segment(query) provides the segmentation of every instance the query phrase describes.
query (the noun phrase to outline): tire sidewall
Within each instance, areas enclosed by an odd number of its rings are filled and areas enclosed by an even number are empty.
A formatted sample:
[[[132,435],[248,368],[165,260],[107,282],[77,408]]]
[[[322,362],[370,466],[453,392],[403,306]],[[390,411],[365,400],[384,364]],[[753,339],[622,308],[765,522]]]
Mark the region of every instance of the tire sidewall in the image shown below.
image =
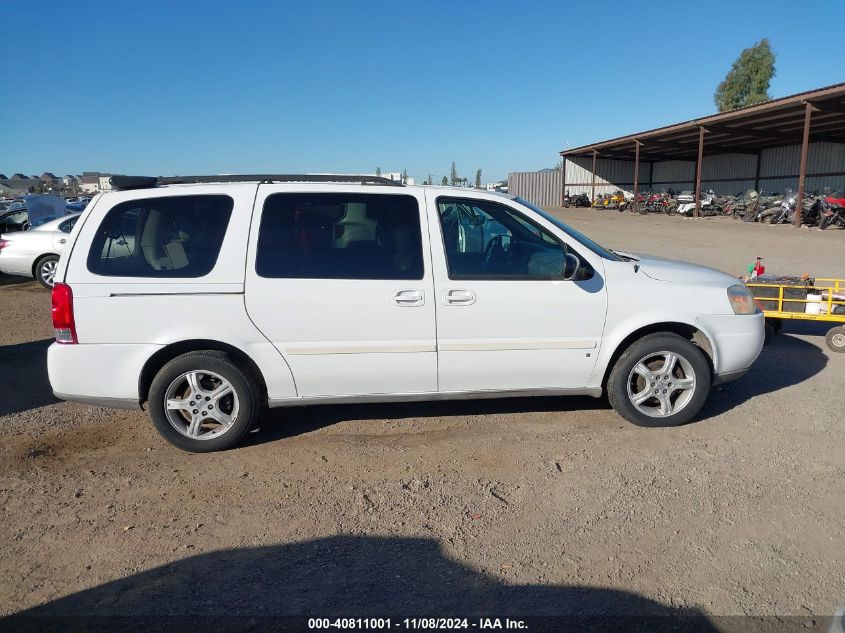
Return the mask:
[[[168,442],[183,450],[198,453],[212,452],[228,448],[236,444],[252,427],[258,416],[260,404],[257,388],[251,379],[231,361],[224,352],[192,352],[178,357],[165,364],[152,381],[147,402],[150,417],[155,428]],[[164,403],[166,391],[173,380],[187,372],[205,370],[219,374],[229,381],[235,391],[239,401],[239,413],[232,426],[227,432],[217,438],[205,440],[191,439],[178,432],[170,423],[166,416]]]
[[[712,381],[710,364],[701,350],[687,339],[674,334],[654,334],[645,337],[634,343],[620,356],[611,372],[607,387],[609,400],[614,409],[623,417],[637,426],[650,427],[660,427],[677,426],[688,422],[697,415],[708,398]],[[695,392],[692,398],[682,410],[668,417],[658,418],[648,416],[638,410],[630,401],[627,391],[627,380],[634,366],[643,358],[650,354],[667,350],[684,357],[691,365],[695,374],[696,383]]]

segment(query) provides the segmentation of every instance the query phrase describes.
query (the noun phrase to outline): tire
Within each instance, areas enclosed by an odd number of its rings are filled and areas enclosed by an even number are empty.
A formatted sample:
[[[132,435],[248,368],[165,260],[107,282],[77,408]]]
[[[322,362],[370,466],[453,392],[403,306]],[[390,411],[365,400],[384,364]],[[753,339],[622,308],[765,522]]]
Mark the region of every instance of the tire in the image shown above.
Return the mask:
[[[52,290],[54,284],[56,268],[60,257],[56,255],[47,255],[40,258],[35,264],[34,269],[36,279],[44,288]]]
[[[698,413],[708,397],[712,380],[710,366],[704,354],[699,348],[683,337],[670,333],[659,333],[646,336],[632,344],[617,360],[608,378],[607,391],[609,402],[622,417],[638,426],[649,427],[664,427],[681,425],[691,420]],[[669,354],[677,358],[668,374],[661,373]],[[648,372],[653,382],[649,385],[642,373],[635,369],[640,366]],[[632,398],[639,395],[647,397],[638,405],[634,404]],[[679,381],[692,385],[687,389],[679,389]],[[657,387],[658,396],[651,395],[652,387]],[[660,402],[666,403],[666,410]]]
[[[256,422],[260,411],[260,392],[254,381],[223,352],[209,350],[186,353],[166,363],[152,381],[149,392],[148,407],[152,423],[161,436],[175,446],[188,452],[201,453],[223,450],[237,444]],[[213,392],[223,387],[223,381],[232,389],[215,399]],[[176,403],[181,406],[167,407],[167,402]]]
[[[831,224],[831,220],[832,216],[822,216],[819,221],[819,225],[818,225],[820,230],[825,230]]]
[[[831,351],[839,353],[845,353],[845,326],[837,326],[828,331],[825,338],[827,345]]]

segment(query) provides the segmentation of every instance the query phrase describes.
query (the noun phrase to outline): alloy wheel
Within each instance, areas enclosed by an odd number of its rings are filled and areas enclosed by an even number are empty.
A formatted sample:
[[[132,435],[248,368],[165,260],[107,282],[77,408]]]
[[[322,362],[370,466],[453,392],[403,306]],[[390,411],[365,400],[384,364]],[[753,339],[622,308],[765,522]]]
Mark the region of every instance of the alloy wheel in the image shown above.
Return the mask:
[[[685,408],[694,395],[696,387],[695,373],[689,361],[683,356],[675,352],[661,351],[652,353],[637,362],[629,374],[627,382],[627,392],[629,400],[638,411],[650,417],[661,418],[673,415]]]
[[[167,419],[179,433],[191,439],[206,440],[220,437],[231,428],[238,415],[239,407],[238,395],[231,383],[217,373],[203,370],[193,370],[185,373],[174,379],[166,390],[164,406]]]

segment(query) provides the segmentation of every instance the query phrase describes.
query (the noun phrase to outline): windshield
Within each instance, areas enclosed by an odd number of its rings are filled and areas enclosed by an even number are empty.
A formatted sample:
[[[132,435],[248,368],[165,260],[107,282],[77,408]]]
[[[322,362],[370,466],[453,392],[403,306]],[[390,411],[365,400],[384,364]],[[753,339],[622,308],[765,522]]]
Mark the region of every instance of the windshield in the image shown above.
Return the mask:
[[[596,254],[603,258],[614,261],[622,261],[619,257],[612,252],[598,244],[580,232],[572,228],[544,210],[518,197],[514,197],[515,201],[531,209],[552,223],[580,243]]]

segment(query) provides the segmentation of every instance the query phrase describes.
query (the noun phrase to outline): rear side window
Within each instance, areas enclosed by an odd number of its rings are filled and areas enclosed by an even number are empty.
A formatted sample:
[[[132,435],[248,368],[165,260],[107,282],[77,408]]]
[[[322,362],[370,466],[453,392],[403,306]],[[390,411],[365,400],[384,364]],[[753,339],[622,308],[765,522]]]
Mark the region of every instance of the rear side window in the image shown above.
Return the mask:
[[[423,265],[419,205],[414,197],[403,195],[371,194],[312,194],[287,193],[269,195],[262,211],[256,259],[256,272],[260,277],[277,278],[348,279],[423,279]]]
[[[58,228],[61,232],[66,233],[70,233],[78,219],[79,216],[76,216],[66,221],[61,223]]]
[[[88,254],[88,270],[97,275],[128,277],[163,277],[196,278],[208,274],[215,265],[231,215],[234,202],[231,197],[223,195],[196,195],[149,198],[120,203],[109,211],[100,226]]]

